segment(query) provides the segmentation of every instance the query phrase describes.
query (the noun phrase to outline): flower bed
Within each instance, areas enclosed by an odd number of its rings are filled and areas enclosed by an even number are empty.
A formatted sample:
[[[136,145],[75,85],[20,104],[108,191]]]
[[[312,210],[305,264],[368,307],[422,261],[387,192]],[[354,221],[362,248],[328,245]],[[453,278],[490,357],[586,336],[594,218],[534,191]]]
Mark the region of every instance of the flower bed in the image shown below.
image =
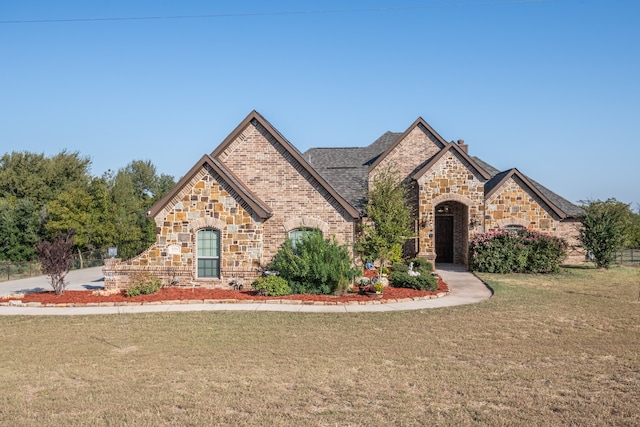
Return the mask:
[[[217,302],[236,303],[253,302],[283,301],[292,303],[331,304],[364,304],[371,301],[371,298],[365,295],[359,295],[357,288],[342,296],[300,294],[276,297],[260,296],[254,291],[245,291],[199,288],[185,288],[171,287],[161,289],[156,293],[131,297],[127,297],[122,293],[107,295],[99,295],[92,291],[67,291],[62,295],[55,295],[53,291],[28,293],[23,296],[12,296],[0,298],[0,303],[7,304],[11,301],[20,301],[24,304],[31,303],[39,303],[43,305],[92,305],[105,303],[122,304],[132,303],[141,304],[183,301],[210,303]],[[377,303],[394,302],[418,299],[426,299],[443,295],[448,293],[448,286],[439,278],[437,291],[419,291],[410,289],[386,287],[381,298],[376,298]]]

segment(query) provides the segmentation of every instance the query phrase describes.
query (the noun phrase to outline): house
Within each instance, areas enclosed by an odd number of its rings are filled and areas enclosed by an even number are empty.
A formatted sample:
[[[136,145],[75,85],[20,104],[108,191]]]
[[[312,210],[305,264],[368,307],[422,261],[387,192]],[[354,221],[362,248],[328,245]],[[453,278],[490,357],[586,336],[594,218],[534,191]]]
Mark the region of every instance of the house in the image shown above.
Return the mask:
[[[516,169],[500,171],[468,153],[468,147],[463,141],[447,142],[420,117],[402,133],[387,132],[367,147],[347,148],[313,148],[302,154],[262,116],[253,110],[213,152],[204,155],[184,176],[169,193],[155,204],[148,213],[157,225],[157,240],[148,250],[128,261],[113,260],[105,266],[105,289],[126,287],[129,278],[135,271],[147,271],[174,285],[228,287],[233,283],[250,283],[268,264],[286,239],[295,237],[304,229],[319,228],[325,236],[333,235],[340,243],[353,244],[362,217],[366,190],[376,174],[390,167],[394,167],[411,187],[411,203],[416,214],[414,239],[405,245],[406,255],[423,257],[436,262],[467,264],[469,239],[476,233],[503,227],[524,227],[575,240],[576,224],[579,208],[526,176]]]

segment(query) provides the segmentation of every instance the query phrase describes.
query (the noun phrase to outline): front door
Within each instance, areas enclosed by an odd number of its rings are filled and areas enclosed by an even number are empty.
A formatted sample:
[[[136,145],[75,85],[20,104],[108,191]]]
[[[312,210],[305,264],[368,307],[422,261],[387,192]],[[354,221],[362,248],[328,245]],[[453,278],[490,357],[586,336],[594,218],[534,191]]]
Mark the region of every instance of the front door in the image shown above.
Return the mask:
[[[436,263],[453,263],[453,216],[447,215],[449,216],[435,216],[435,239]]]

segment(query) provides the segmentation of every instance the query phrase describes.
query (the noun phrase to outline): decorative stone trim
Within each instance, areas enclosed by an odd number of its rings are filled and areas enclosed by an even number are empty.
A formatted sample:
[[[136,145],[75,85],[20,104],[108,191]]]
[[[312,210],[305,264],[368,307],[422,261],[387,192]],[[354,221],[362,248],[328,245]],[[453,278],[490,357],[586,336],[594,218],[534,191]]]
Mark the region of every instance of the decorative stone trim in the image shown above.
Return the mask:
[[[463,195],[452,193],[445,193],[447,194],[442,194],[433,198],[431,202],[434,208],[439,204],[443,202],[450,201],[455,201],[463,204],[467,206],[471,206],[475,204],[471,199]]]
[[[525,228],[528,228],[530,221],[513,217],[515,218],[506,218],[499,220],[496,221],[498,227],[503,228],[509,225],[517,225],[521,226]]]
[[[321,219],[313,218],[305,216],[300,217],[302,218],[293,218],[284,222],[283,227],[285,232],[300,228],[317,228],[321,230],[323,234],[327,234],[329,230],[329,224]]]
[[[226,224],[221,220],[216,218],[210,217],[205,217],[199,218],[191,222],[188,226],[189,231],[196,231],[205,228],[214,228],[221,231],[225,228]]]

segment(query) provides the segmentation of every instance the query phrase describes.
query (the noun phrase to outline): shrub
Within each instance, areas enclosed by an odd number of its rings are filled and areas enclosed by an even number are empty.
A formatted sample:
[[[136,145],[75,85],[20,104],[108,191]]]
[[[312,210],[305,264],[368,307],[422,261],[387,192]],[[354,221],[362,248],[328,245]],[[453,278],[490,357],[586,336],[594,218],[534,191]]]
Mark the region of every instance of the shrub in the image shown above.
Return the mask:
[[[41,265],[42,272],[50,278],[50,282],[56,295],[60,295],[64,293],[66,287],[65,278],[71,267],[72,255],[72,248],[74,244],[75,233],[75,229],[71,229],[65,234],[58,232],[53,241],[41,240],[38,244],[36,249],[38,253]]]
[[[290,240],[286,240],[270,265],[268,269],[278,271],[280,276],[286,280],[290,286],[292,293],[332,294],[342,294],[347,290],[350,282],[356,275],[358,271],[353,265],[347,246],[338,244],[335,238],[324,239],[320,231],[305,233],[300,241],[293,247]]]
[[[563,239],[538,232],[524,229],[516,230],[509,230],[500,229],[485,233],[477,234],[471,242],[469,252],[469,265],[471,270],[476,271],[494,273],[549,273],[558,271],[560,264],[566,257],[567,242]]]
[[[162,282],[158,277],[153,276],[147,272],[140,272],[132,274],[131,282],[131,286],[125,290],[125,296],[130,297],[138,296],[144,294],[151,294],[157,292],[162,286]]]
[[[437,289],[437,278],[431,275],[431,271],[433,270],[433,266],[429,261],[417,258],[407,262],[413,263],[413,271],[419,273],[419,275],[409,275],[409,264],[395,264],[392,268],[392,272],[389,278],[392,287],[417,289],[418,290],[433,290]]]
[[[252,283],[253,288],[261,294],[272,296],[280,296],[287,295],[291,294],[291,288],[285,279],[281,277],[274,275],[270,275],[268,276],[261,277]]]

